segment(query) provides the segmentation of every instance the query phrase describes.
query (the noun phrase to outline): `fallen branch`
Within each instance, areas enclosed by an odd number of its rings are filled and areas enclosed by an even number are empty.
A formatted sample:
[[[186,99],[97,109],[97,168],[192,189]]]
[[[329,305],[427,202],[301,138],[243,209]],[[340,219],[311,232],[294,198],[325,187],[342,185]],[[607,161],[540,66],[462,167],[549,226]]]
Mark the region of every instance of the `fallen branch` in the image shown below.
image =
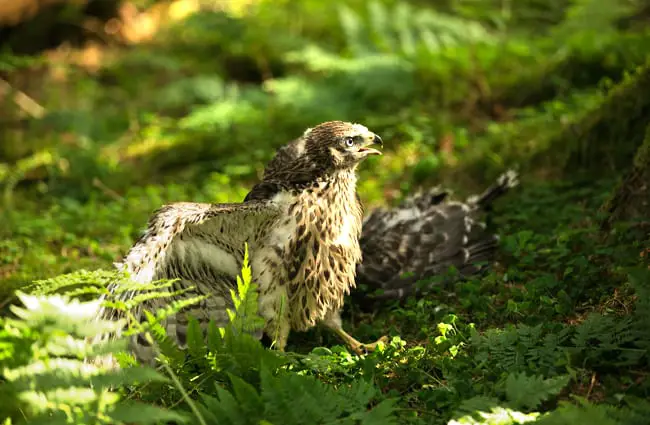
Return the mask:
[[[13,94],[13,101],[19,108],[33,118],[40,118],[44,116],[46,111],[45,108],[38,103],[32,98],[22,91],[17,89],[4,79],[0,78],[0,97],[7,95]]]

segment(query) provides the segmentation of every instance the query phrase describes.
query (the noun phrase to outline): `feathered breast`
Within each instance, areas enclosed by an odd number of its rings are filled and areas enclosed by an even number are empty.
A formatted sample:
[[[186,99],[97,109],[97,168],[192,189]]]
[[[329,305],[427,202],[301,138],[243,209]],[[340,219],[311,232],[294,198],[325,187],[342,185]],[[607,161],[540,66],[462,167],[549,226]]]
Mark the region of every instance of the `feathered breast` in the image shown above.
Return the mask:
[[[296,229],[287,251],[289,308],[291,327],[296,330],[305,330],[315,325],[317,321],[323,319],[328,312],[342,308],[344,296],[355,286],[356,265],[361,261],[361,252],[359,242],[363,214],[361,205],[356,195],[356,180],[353,173],[341,173],[333,178],[320,183],[312,189],[301,191],[287,212],[296,218]]]

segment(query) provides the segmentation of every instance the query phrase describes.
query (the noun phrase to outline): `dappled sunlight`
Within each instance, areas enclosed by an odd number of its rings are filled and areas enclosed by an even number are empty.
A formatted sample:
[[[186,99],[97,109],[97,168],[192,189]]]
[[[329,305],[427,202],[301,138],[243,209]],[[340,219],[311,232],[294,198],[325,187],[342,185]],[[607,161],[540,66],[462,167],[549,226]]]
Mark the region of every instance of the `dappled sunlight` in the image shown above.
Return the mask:
[[[0,25],[16,25],[31,18],[39,12],[40,8],[65,2],[67,0],[17,0],[13,1],[6,1],[0,2]],[[75,0],[77,4],[83,4],[88,0]]]
[[[176,0],[166,3],[156,4],[151,7],[141,11],[135,4],[128,2],[122,5],[119,14],[119,18],[115,18],[108,21],[105,25],[104,29],[108,35],[118,35],[129,43],[138,43],[150,41],[154,38],[157,32],[160,28],[173,22],[182,20],[199,11],[200,0]]]

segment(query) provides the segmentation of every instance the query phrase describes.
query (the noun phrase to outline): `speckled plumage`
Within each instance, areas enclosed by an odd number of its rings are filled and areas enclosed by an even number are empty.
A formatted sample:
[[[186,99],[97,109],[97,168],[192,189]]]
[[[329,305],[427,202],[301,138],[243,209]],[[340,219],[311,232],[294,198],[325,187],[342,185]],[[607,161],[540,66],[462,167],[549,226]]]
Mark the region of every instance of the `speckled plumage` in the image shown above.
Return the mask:
[[[380,153],[369,146],[382,140],[362,125],[332,121],[307,130],[292,146],[298,146],[300,153],[287,160],[282,159],[282,148],[266,169],[263,180],[254,187],[241,204],[214,204],[178,203],[165,206],[154,213],[144,234],[133,246],[119,267],[129,271],[136,282],[145,282],[165,278],[179,278],[173,289],[196,287],[189,295],[210,294],[208,299],[167,320],[164,324],[169,335],[184,344],[187,324],[186,313],[195,316],[203,326],[211,319],[219,326],[227,325],[226,307],[231,305],[230,294],[243,259],[244,243],[248,242],[253,281],[258,284],[260,314],[265,320],[264,333],[277,339],[278,347],[283,350],[290,330],[306,330],[320,322],[332,329],[357,351],[364,346],[342,331],[339,315],[344,296],[354,287],[356,266],[361,260],[359,241],[362,219],[362,208],[356,193],[356,167],[366,156]],[[140,340],[133,346],[137,356],[144,360],[151,355],[145,342]],[[144,306],[152,311],[167,301],[158,299]]]
[[[417,283],[441,274],[451,266],[456,267],[461,277],[481,272],[493,258],[497,248],[498,236],[487,231],[485,224],[477,221],[479,214],[491,208],[493,201],[518,184],[517,172],[510,170],[499,177],[496,182],[481,194],[469,197],[465,202],[448,201],[449,192],[436,188],[411,196],[397,207],[375,209],[364,221],[360,243],[363,254],[363,261],[357,268],[357,283],[370,292],[380,289],[382,293],[371,297],[355,294],[355,300],[361,305],[372,304],[370,300],[401,299],[417,292]]]

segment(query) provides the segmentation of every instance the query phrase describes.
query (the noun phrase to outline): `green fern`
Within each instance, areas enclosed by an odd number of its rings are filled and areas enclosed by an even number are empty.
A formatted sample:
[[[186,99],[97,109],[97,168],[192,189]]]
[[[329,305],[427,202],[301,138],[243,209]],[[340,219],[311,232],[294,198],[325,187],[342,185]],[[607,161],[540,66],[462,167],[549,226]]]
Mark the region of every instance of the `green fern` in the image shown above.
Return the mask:
[[[476,360],[490,363],[491,369],[503,372],[520,372],[541,373],[545,375],[552,375],[564,370],[562,366],[566,364],[566,352],[564,346],[571,334],[571,329],[565,327],[545,328],[542,324],[535,326],[520,325],[508,327],[504,329],[490,329],[481,335],[475,334],[472,339],[472,348],[476,350]]]
[[[113,333],[124,325],[123,321],[109,322],[95,319],[100,306],[100,301],[82,302],[63,296],[35,296],[18,293],[18,298],[25,307],[10,306],[16,317],[1,319],[0,342],[0,366],[2,370],[2,382],[0,392],[3,398],[0,413],[19,422],[56,424],[73,423],[83,424],[88,423],[156,423],[160,421],[185,421],[184,415],[141,403],[121,401],[121,397],[113,389],[146,382],[166,382],[165,378],[153,370],[145,367],[107,370],[93,360],[126,348],[126,341],[121,339],[101,344],[91,344],[88,339],[102,333]]]
[[[87,294],[94,295],[98,295],[106,291],[102,289],[112,284],[120,287],[128,281],[127,277],[114,271],[99,270],[93,271],[79,270],[72,273],[65,274],[42,280],[37,280],[24,289],[32,295],[47,295],[57,293],[64,293],[70,297],[75,297]]]
[[[628,16],[636,10],[632,3],[624,0],[573,0],[571,6],[567,9],[564,21],[559,24],[554,31],[557,36],[566,36],[578,34],[583,37],[590,32],[597,31],[601,34],[604,32],[614,32],[616,29],[616,22],[623,17]]]
[[[258,377],[262,362],[274,370],[284,364],[286,359],[274,351],[267,350],[256,337],[265,322],[258,314],[258,295],[256,286],[252,281],[252,272],[249,264],[248,247],[245,245],[245,253],[240,276],[237,277],[237,288],[231,291],[234,309],[228,311],[230,322],[227,326],[219,327],[211,321],[204,332],[195,317],[188,317],[187,341],[187,350],[180,348],[173,339],[168,336],[163,324],[163,320],[193,302],[194,299],[175,301],[169,306],[154,313],[145,310],[143,322],[133,324],[124,334],[128,335],[145,332],[145,336],[155,343],[158,358],[164,362],[190,392],[202,390],[206,383],[227,380],[230,374],[254,382]],[[128,310],[133,305],[114,303],[115,307]]]
[[[448,422],[448,425],[515,425],[533,422],[537,423],[536,421],[539,416],[539,413],[531,413],[527,414],[502,407],[493,407],[486,411],[477,411],[472,414],[466,415]]]
[[[252,272],[249,263],[248,246],[246,243],[245,247],[244,258],[241,270],[241,276],[237,276],[237,290],[231,289],[230,292],[234,305],[235,311],[228,309],[228,314],[231,321],[231,327],[235,332],[242,333],[252,333],[261,329],[264,325],[264,321],[258,314],[258,298],[257,285],[252,282]]]
[[[281,371],[278,375],[274,375],[288,360],[283,354],[264,348],[259,340],[252,334],[262,328],[263,321],[258,314],[257,289],[253,282],[248,258],[248,246],[245,253],[241,274],[237,280],[237,288],[231,292],[234,309],[229,311],[230,325],[220,328],[210,322],[205,337],[196,319],[189,320],[187,344],[187,356],[167,337],[163,328],[152,313],[146,312],[149,329],[160,350],[160,354],[186,393],[202,392],[202,403],[198,407],[198,414],[209,424],[227,423],[232,424],[287,423],[347,423],[390,424],[393,413],[393,401],[384,401],[368,411],[368,406],[377,395],[376,388],[365,382],[358,382],[336,389],[321,382],[315,378]],[[227,390],[220,382],[229,384]],[[210,394],[216,391],[216,397]]]
[[[648,423],[648,414],[650,414],[650,404],[647,400],[633,399],[629,401],[628,406],[620,407],[604,404],[595,404],[579,397],[575,397],[576,403],[562,402],[558,408],[542,417],[538,422],[540,425],[571,425],[581,423],[587,424],[610,425],[644,425]]]
[[[412,58],[422,54],[431,55],[451,47],[462,45],[494,42],[495,38],[478,22],[440,13],[428,8],[415,7],[406,2],[396,2],[394,6],[388,6],[376,0],[367,2],[367,14],[364,16],[345,5],[339,7],[340,24],[346,37],[348,48],[355,56],[364,56],[369,54],[384,53]]]
[[[187,340],[188,354],[196,361],[202,361],[206,358],[208,351],[204,333],[197,319],[190,316],[188,319],[188,325],[186,338]]]
[[[635,331],[632,317],[617,317],[598,314],[590,314],[587,319],[575,328],[575,333],[571,341],[576,346],[568,349],[576,358],[581,360],[581,366],[601,367],[606,366],[627,366],[637,364],[646,353],[645,350],[635,347],[636,342],[643,336]]]
[[[249,264],[248,245],[245,245],[244,258],[241,270],[241,275],[237,277],[237,289],[230,292],[233,300],[234,310],[228,309],[230,324],[223,328],[218,328],[212,323],[208,326],[207,335],[207,351],[206,356],[209,360],[212,370],[222,373],[233,374],[249,380],[255,380],[254,376],[260,369],[262,363],[267,364],[273,371],[287,361],[276,352],[265,349],[256,336],[260,334],[264,321],[258,313],[258,295],[257,286],[252,280],[252,272]],[[206,345],[204,341],[198,339],[198,335],[187,342],[189,350],[202,355],[203,349],[200,344]]]
[[[650,329],[647,327],[650,322],[650,270],[646,268],[642,269],[634,269],[629,271],[628,276],[631,286],[634,288],[637,299],[633,316],[633,330],[638,338],[635,344],[638,348],[644,350],[645,354],[645,360],[646,364],[650,364]]]
[[[165,328],[161,322],[160,316],[145,310],[143,312],[145,320],[142,327],[135,330],[131,329],[131,333],[141,333],[146,332],[144,337],[150,339],[150,343],[155,346],[158,359],[162,361],[177,363],[182,363],[185,358],[185,352],[168,336]]]
[[[571,377],[567,376],[560,376],[548,379],[538,376],[528,376],[522,373],[509,374],[506,383],[506,397],[514,409],[531,410],[540,406],[542,402],[559,393],[568,383]]]
[[[202,394],[202,403],[200,409],[208,424],[229,424],[236,425],[268,423],[289,425],[300,424],[393,424],[393,400],[385,400],[368,410],[368,405],[377,394],[376,389],[364,381],[356,381],[350,385],[336,389],[323,383],[312,377],[283,372],[273,375],[267,366],[260,370],[260,390],[236,376],[230,375],[232,393],[221,387],[216,388],[217,397]]]

